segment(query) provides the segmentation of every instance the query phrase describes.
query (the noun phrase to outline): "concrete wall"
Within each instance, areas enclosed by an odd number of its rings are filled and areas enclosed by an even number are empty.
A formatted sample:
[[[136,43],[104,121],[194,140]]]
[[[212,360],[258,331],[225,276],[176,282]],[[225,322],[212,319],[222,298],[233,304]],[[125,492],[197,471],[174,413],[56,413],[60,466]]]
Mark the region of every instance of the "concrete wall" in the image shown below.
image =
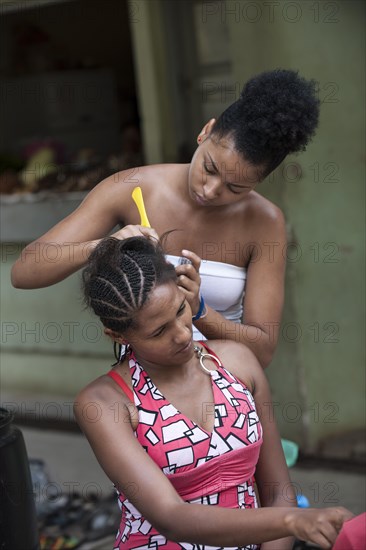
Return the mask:
[[[253,74],[276,67],[298,69],[303,76],[319,81],[319,95],[322,102],[320,124],[316,137],[306,153],[288,158],[272,177],[261,186],[260,191],[282,207],[287,218],[290,246],[288,250],[287,290],[282,335],[276,356],[269,373],[282,431],[300,442],[309,451],[316,449],[321,439],[365,426],[364,398],[364,301],[364,195],[365,173],[364,164],[365,138],[364,117],[365,95],[364,44],[365,10],[362,2],[352,1],[345,2],[237,2],[235,15],[224,12],[220,14],[230,25],[234,80],[243,82]]]
[[[111,343],[104,334],[102,327],[98,320],[84,309],[81,296],[80,276],[76,274],[55,286],[31,291],[13,289],[9,282],[11,265],[19,251],[19,247],[13,244],[1,244],[1,346],[2,350],[0,368],[1,396],[4,400],[3,394],[46,394],[72,397],[91,380],[107,371],[113,360],[113,351]],[[50,247],[48,252],[50,260],[56,249]]]

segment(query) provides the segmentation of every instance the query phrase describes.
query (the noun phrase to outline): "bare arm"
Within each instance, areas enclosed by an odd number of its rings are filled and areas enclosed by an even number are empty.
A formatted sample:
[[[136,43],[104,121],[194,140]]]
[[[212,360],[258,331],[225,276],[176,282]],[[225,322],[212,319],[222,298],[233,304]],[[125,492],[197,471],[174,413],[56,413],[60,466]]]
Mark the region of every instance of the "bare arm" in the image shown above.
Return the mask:
[[[231,342],[209,342],[209,346],[216,352],[232,374],[236,375],[248,388],[254,397],[256,408],[263,429],[261,450],[256,469],[255,476],[260,498],[260,506],[265,507],[283,507],[287,509],[297,507],[296,497],[292,486],[279,435],[273,411],[270,390],[266,377],[258,361],[252,351],[245,346]],[[267,550],[291,550],[293,543],[293,537],[264,543],[261,548]]]
[[[266,508],[255,510],[226,509],[219,507],[185,503],[176,492],[171,484],[158,467],[149,457],[134,436],[131,424],[131,418],[126,403],[123,407],[123,398],[116,417],[116,400],[122,398],[110,387],[96,385],[86,388],[78,397],[75,404],[75,414],[80,426],[86,435],[100,464],[113,483],[119,488],[139,511],[156,529],[170,540],[225,546],[236,546],[276,539],[297,532],[298,528],[291,519],[292,508]],[[91,422],[82,412],[90,401],[99,409],[99,420]],[[338,509],[332,513],[341,524],[345,513]]]
[[[253,370],[254,374],[254,390],[253,392],[258,413],[263,429],[263,442],[259,459],[256,470],[256,476],[261,506],[266,507],[297,507],[296,495],[291,482],[274,414],[269,386],[266,377],[258,362]],[[265,543],[262,547],[262,550],[291,550],[294,542],[293,536]],[[253,361],[257,362],[254,357]]]
[[[294,535],[304,541],[310,540],[320,545],[321,548],[330,548],[338,534],[341,526],[332,520],[328,523],[332,513],[332,509],[314,510],[315,509],[303,510],[297,508],[297,500],[289,474],[273,409],[270,388],[264,372],[254,354],[247,347],[233,343],[215,342],[207,343],[216,352],[228,367],[230,371],[245,383],[250,390],[254,398],[257,411],[263,430],[263,441],[255,474],[260,500],[260,505],[268,509],[282,508],[288,512],[287,519],[292,530],[286,535]],[[261,550],[292,550],[294,540],[293,536],[287,536],[264,542],[261,546]],[[352,517],[352,513],[348,512],[348,518]],[[294,530],[294,523],[298,524]],[[292,512],[288,510],[292,508]]]
[[[27,246],[13,266],[11,275],[13,286],[17,288],[40,288],[54,284],[64,279],[85,265],[90,253],[101,238],[105,237],[118,224],[123,222],[121,212],[129,206],[131,191],[136,182],[131,179],[131,171],[126,170],[108,178],[102,182],[91,191],[76,210],[38,239]],[[129,236],[143,234],[157,237],[156,233],[152,230],[138,226],[129,226],[128,230],[124,228],[113,235],[119,238],[125,238]]]

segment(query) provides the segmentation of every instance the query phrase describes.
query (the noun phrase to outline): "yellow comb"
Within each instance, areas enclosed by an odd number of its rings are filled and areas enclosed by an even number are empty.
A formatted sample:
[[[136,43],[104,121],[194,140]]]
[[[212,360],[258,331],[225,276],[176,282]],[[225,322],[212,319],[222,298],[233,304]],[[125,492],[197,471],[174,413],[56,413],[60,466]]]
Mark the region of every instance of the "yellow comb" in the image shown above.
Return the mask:
[[[141,225],[147,227],[151,227],[147,216],[144,204],[141,188],[139,187],[135,187],[132,193],[132,197],[134,201],[135,202],[139,212],[141,220]]]

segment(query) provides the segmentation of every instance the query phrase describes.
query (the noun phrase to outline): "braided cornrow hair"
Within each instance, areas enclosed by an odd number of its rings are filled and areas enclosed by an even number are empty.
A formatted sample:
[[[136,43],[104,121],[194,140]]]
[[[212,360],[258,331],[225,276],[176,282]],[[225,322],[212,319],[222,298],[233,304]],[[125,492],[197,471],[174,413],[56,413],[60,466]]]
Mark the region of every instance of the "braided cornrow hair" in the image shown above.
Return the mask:
[[[135,315],[144,305],[150,293],[154,287],[167,282],[176,280],[176,273],[173,265],[166,261],[163,251],[160,245],[144,237],[133,237],[123,240],[110,237],[104,239],[98,244],[89,257],[87,266],[82,273],[84,300],[87,306],[91,308],[100,319],[104,326],[120,334],[133,325]]]
[[[263,178],[274,170],[284,159],[288,154],[304,150],[315,133],[318,123],[320,101],[317,94],[317,83],[313,80],[306,80],[298,75],[297,71],[278,69],[262,73],[249,80],[245,85],[238,100],[228,107],[217,120],[210,134],[219,138],[228,137],[233,140],[235,149],[248,161],[257,166],[264,166]]]

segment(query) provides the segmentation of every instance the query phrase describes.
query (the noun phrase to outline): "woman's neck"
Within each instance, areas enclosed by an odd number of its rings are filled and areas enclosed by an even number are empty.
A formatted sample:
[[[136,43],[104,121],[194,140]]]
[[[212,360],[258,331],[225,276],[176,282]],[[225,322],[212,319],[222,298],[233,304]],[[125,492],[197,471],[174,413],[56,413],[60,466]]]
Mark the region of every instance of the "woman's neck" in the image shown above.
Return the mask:
[[[176,364],[162,364],[150,361],[143,357],[139,356],[138,352],[132,351],[133,354],[136,361],[147,373],[150,377],[157,381],[169,382],[170,381],[183,381],[192,375],[192,371],[199,363],[198,357],[195,353],[186,361]]]

